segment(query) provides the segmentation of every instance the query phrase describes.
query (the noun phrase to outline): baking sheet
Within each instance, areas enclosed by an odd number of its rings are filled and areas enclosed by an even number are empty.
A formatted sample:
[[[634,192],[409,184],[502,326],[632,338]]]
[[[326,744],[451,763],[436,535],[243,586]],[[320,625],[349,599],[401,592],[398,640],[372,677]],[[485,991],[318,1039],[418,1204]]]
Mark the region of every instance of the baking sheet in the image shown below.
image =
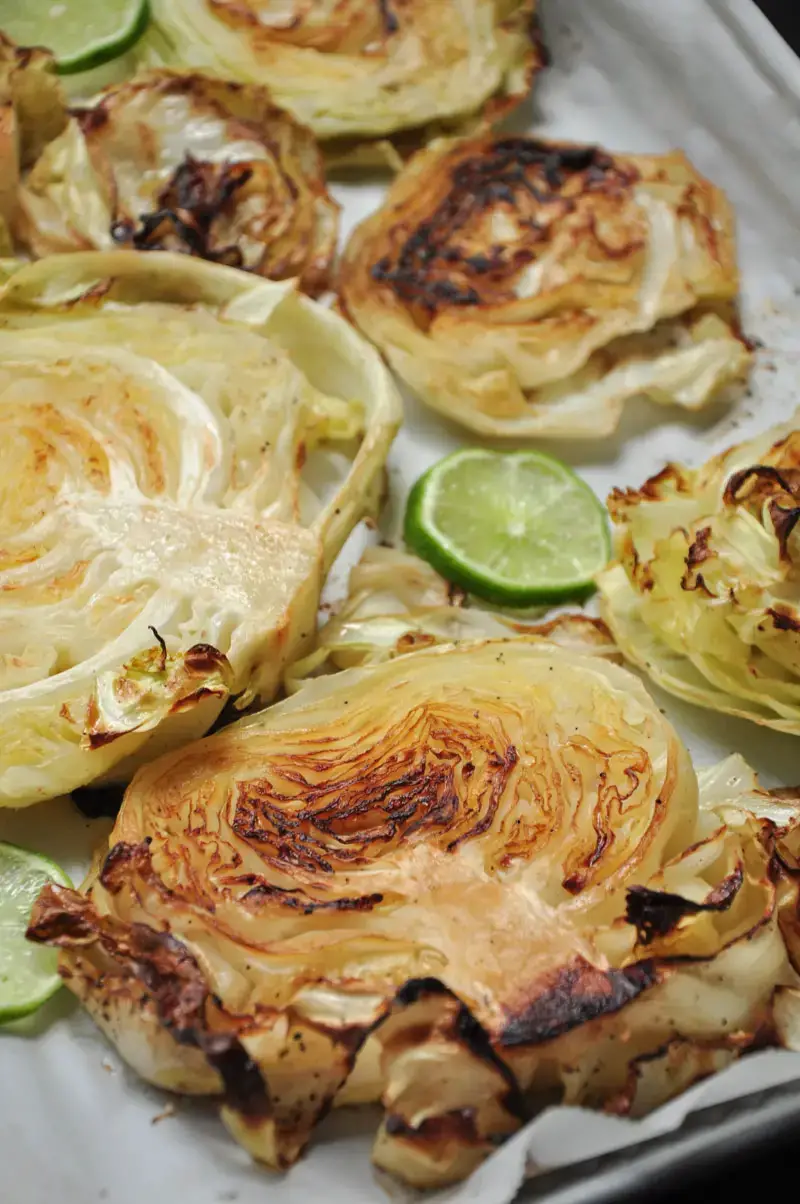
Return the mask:
[[[692,418],[649,404],[630,405],[617,437],[601,443],[547,445],[575,466],[602,497],[611,485],[636,484],[670,458],[698,462],[729,442],[789,415],[800,402],[800,217],[794,213],[800,190],[800,64],[749,0],[545,0],[546,31],[555,62],[515,127],[644,153],[682,145],[700,168],[726,189],[737,207],[746,329],[763,343],[751,387],[732,402]],[[35,1017],[0,1032],[0,1204],[127,1204],[222,1203],[357,1204],[405,1200],[406,1192],[374,1173],[368,1160],[375,1114],[337,1114],[324,1123],[307,1158],[281,1178],[254,1167],[226,1134],[210,1105],[168,1098],[132,1075],[64,991]],[[573,1165],[674,1130],[691,1111],[800,1078],[800,1056],[765,1052],[706,1082],[641,1123],[564,1109],[550,1109],[493,1156],[465,1185],[430,1197],[438,1204],[508,1204],[527,1174]],[[755,765],[768,786],[800,782],[800,741],[728,718],[708,714],[655,692],[701,766],[737,749]],[[40,848],[80,877],[92,846],[110,825],[86,821],[65,801],[21,813],[0,815],[0,837]],[[408,486],[431,462],[471,439],[411,401],[390,463],[391,499],[382,523],[383,534],[394,533]],[[344,233],[380,202],[381,186],[362,182],[335,186],[344,207]],[[334,596],[368,535],[358,532],[328,587]],[[581,1184],[557,1198],[587,1200],[590,1193]]]

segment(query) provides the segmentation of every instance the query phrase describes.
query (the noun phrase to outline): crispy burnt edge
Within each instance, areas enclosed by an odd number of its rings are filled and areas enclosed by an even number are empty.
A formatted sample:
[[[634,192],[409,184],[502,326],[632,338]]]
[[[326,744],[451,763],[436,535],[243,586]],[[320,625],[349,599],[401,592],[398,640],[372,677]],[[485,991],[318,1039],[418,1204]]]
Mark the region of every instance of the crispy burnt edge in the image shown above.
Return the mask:
[[[236,1020],[212,993],[196,960],[183,943],[168,932],[159,932],[142,923],[125,923],[109,916],[99,917],[90,899],[74,889],[47,883],[34,906],[26,936],[29,940],[66,949],[96,944],[143,986],[155,1007],[158,1023],[181,1045],[198,1048],[223,1081],[222,1101],[247,1124],[257,1124],[273,1118],[269,1082],[230,1027]],[[405,1010],[434,995],[453,1002],[457,1007],[449,1031],[436,1030],[461,1045],[469,1055],[490,1064],[507,1087],[499,1102],[513,1121],[521,1124],[527,1118],[522,1096],[514,1075],[494,1050],[488,1034],[461,1000],[437,978],[410,979],[389,999],[371,1024],[340,1029],[306,1020],[308,1027],[326,1035],[344,1055],[346,1068],[338,1087],[345,1083],[364,1044],[397,1009]],[[447,1135],[469,1146],[487,1141],[478,1132],[469,1109],[430,1118],[414,1129],[400,1117],[388,1112],[385,1120],[387,1135],[413,1141],[423,1148]],[[137,847],[120,843],[111,848],[100,871],[100,882],[113,894],[119,893],[131,868],[148,869],[150,858],[148,840]],[[336,1091],[320,1099],[308,1129],[309,1135],[332,1107]],[[227,1027],[222,1031],[211,1031],[205,1012],[210,1003],[218,1010]]]
[[[625,917],[627,922],[636,928],[638,944],[646,945],[675,931],[684,918],[706,912],[723,912],[729,910],[744,882],[743,866],[739,863],[706,897],[703,902],[694,902],[672,892],[655,890],[639,885],[628,888]]]
[[[384,1005],[371,1024],[338,1028],[305,1021],[345,1053],[345,1069],[336,1091],[346,1082],[364,1042],[393,1014],[435,996],[457,1005],[449,1032],[442,1032],[497,1072],[507,1089],[497,1101],[520,1126],[530,1116],[517,1076],[501,1055],[502,1051],[543,1045],[591,1022],[619,1012],[680,965],[710,963],[717,954],[650,957],[619,969],[603,970],[578,957],[556,971],[530,1005],[509,1017],[499,1036],[491,1036],[456,993],[435,977],[408,979]],[[231,1030],[210,1034],[200,1011],[209,1000],[225,1015],[221,1002],[212,995],[195,959],[182,943],[168,933],[156,933],[146,925],[110,921],[139,940],[140,962],[134,959],[133,972],[155,1000],[159,1022],[181,1043],[198,1046],[224,1081],[224,1102],[246,1120],[258,1122],[271,1116],[268,1083]],[[770,906],[749,929],[724,948],[750,939],[775,917],[793,966],[800,966],[800,869],[785,841],[800,829],[763,820],[760,838],[768,855],[765,872],[774,889]],[[645,943],[673,929],[684,915],[729,909],[743,883],[743,866],[739,863],[699,905],[674,894],[632,887],[627,894],[638,901],[626,920],[645,931]],[[58,899],[73,900],[85,911],[95,909],[88,898],[73,890],[48,883],[33,909],[28,939],[64,947],[86,944],[99,937],[90,923],[76,924],[68,909],[58,907]],[[388,1110],[383,1127],[389,1137],[414,1142],[422,1154],[446,1140],[465,1146],[502,1142],[509,1132],[496,1137],[478,1134],[472,1110],[464,1108],[429,1118],[416,1128]],[[132,863],[149,875],[163,893],[166,889],[152,872],[148,837],[139,845],[119,843],[111,848],[100,871],[100,881],[114,895],[122,889]],[[770,1007],[752,1032],[721,1041],[689,1044],[717,1049],[734,1047],[738,1052],[780,1044]],[[630,1063],[629,1082],[637,1064],[659,1057],[675,1040],[687,1040],[678,1034]],[[335,1102],[336,1090],[321,1101],[308,1127],[309,1135]],[[800,802],[800,786],[765,792],[777,799]],[[795,884],[793,905],[781,901],[777,887],[781,879]],[[637,906],[646,913],[647,926],[636,913]],[[178,972],[164,975],[164,963]]]
[[[674,965],[710,962],[716,955],[649,958],[619,970],[601,970],[578,956],[572,964],[559,969],[533,1003],[509,1018],[498,1038],[493,1039],[462,1000],[437,977],[409,979],[385,1004],[372,1024],[339,1029],[307,1021],[310,1027],[328,1036],[346,1055],[346,1069],[339,1086],[345,1083],[365,1042],[391,1014],[436,995],[457,1005],[450,1031],[444,1033],[497,1072],[507,1089],[497,1101],[520,1126],[531,1116],[516,1075],[501,1055],[503,1051],[546,1044],[590,1022],[618,1012],[661,981]],[[128,958],[133,972],[155,1003],[159,1022],[181,1044],[198,1047],[224,1082],[223,1102],[248,1122],[257,1124],[271,1117],[269,1084],[232,1031],[211,1033],[202,1012],[209,1000],[222,1012],[222,1005],[211,993],[196,961],[183,944],[167,932],[155,932],[146,925],[110,921],[121,933],[130,933]],[[90,944],[104,937],[86,916],[95,910],[90,900],[76,891],[48,883],[34,907],[27,936],[32,940],[65,948]],[[479,1135],[471,1109],[462,1109],[430,1117],[415,1127],[388,1110],[383,1123],[387,1137],[412,1143],[423,1155],[447,1140],[463,1147],[501,1143],[508,1135]],[[114,846],[100,873],[105,885],[113,894],[121,888],[131,857],[150,858],[147,838],[140,846]],[[780,1043],[767,1016],[751,1034],[736,1035],[736,1051]],[[775,883],[783,874],[798,883],[800,876],[775,850],[770,859],[767,872]],[[738,890],[736,870],[715,892],[714,906],[721,910]],[[778,914],[779,925],[789,946],[787,927],[794,927],[800,945],[800,892],[791,915]],[[772,906],[751,929],[731,943],[750,938],[777,913],[777,892]],[[309,1126],[309,1135],[331,1108],[336,1092],[322,1099]],[[661,1056],[670,1041],[632,1061],[628,1078],[639,1062]],[[110,953],[119,960],[119,947],[112,937],[106,938]],[[800,796],[800,790],[774,792],[794,799]],[[767,834],[771,839],[782,834],[767,822]],[[74,905],[85,915],[75,917]]]
[[[486,1064],[498,1074],[506,1089],[496,1101],[512,1121],[522,1126],[530,1116],[522,1091],[514,1073],[497,1052],[489,1034],[458,995],[437,978],[431,976],[408,980],[397,992],[387,1011],[372,1029],[377,1031],[390,1012],[398,1007],[411,1009],[416,1004],[437,997],[455,1004],[456,1010],[450,1029],[439,1034],[454,1040],[466,1050],[469,1055]],[[384,1118],[384,1128],[387,1136],[416,1144],[422,1151],[429,1146],[434,1148],[445,1140],[456,1141],[465,1146],[477,1146],[488,1140],[478,1132],[474,1111],[468,1107],[428,1117],[416,1126],[411,1126],[399,1113],[387,1111]],[[505,1137],[489,1135],[488,1141],[498,1145]]]
[[[623,524],[627,521],[626,513],[629,508],[644,503],[661,501],[670,487],[679,495],[689,495],[692,491],[692,478],[682,465],[669,461],[660,471],[650,476],[639,488],[631,487],[614,487],[607,498],[607,506],[612,520],[617,524]]]
[[[789,540],[800,522],[800,469],[755,463],[734,473],[726,481],[722,499],[723,505],[730,508],[742,507],[760,509],[766,505],[778,543],[780,559],[790,565]],[[691,494],[691,480],[682,466],[669,462],[661,471],[653,475],[639,488],[614,488],[608,498],[608,511],[615,524],[625,526],[629,507],[663,500],[665,486],[680,494]],[[717,596],[709,588],[699,567],[716,556],[712,543],[713,529],[706,523],[691,536],[685,532],[689,546],[684,562],[685,570],[681,578],[681,588],[688,592],[700,591],[710,598]],[[643,593],[653,588],[650,565],[641,563],[629,537],[624,548],[632,566],[628,575]],[[800,633],[800,615],[787,607],[774,607],[765,611],[777,630]]]
[[[566,181],[573,176],[584,177],[586,189],[603,186],[608,173],[621,171],[615,158],[595,144],[573,144],[517,135],[499,137],[483,135],[456,147],[454,164],[449,153],[432,167],[436,173],[443,168],[449,173],[450,188],[426,220],[418,223],[393,253],[384,255],[367,268],[370,279],[377,285],[390,289],[397,301],[408,307],[417,325],[425,330],[439,309],[453,307],[469,308],[484,305],[479,286],[481,277],[518,269],[533,258],[533,252],[514,251],[510,260],[494,248],[489,255],[464,255],[449,242],[475,212],[481,212],[499,199],[513,205],[516,189],[523,189],[544,206],[561,196]],[[446,265],[444,278],[429,279],[430,270],[437,263]],[[456,265],[466,278],[460,286],[449,277]],[[549,236],[548,230],[530,222],[531,229],[546,240]],[[533,183],[524,172],[533,167],[542,178]]]
[[[589,1022],[620,1011],[650,987],[659,985],[675,966],[709,963],[722,951],[708,955],[660,955],[644,959],[620,969],[600,970],[579,956],[555,972],[537,999],[521,1011],[510,1015],[497,1044],[507,1048],[538,1045],[561,1036]],[[767,854],[766,874],[775,889],[769,910],[760,916],[750,929],[723,947],[727,949],[741,941],[750,939],[775,916],[791,962],[800,974],[800,861],[782,846],[790,832],[800,833],[800,825],[785,830],[764,819],[760,839]],[[638,908],[654,923],[646,931],[645,945],[675,929],[683,916],[704,911],[725,911],[732,905],[744,881],[743,865],[738,864],[699,905],[676,895],[634,887],[628,890],[628,905],[633,894],[633,916],[626,914],[625,919],[637,928]],[[749,1048],[754,1044],[778,1044],[769,1026],[762,1025],[742,1047]],[[781,879],[794,882],[796,890],[793,907],[786,908],[779,898],[777,886]],[[773,798],[800,803],[800,786],[764,792]],[[670,922],[663,932],[658,930],[659,923],[666,924],[668,918]],[[796,937],[794,947],[789,941],[789,931]]]
[[[781,469],[771,465],[758,464],[741,470],[733,474],[727,481],[723,496],[725,506],[767,505],[770,517],[779,545],[781,560],[789,561],[789,539],[800,521],[800,468]]]
[[[723,506],[734,509],[740,507],[760,511],[765,505],[778,542],[780,559],[790,565],[789,539],[800,521],[800,469],[782,469],[771,465],[755,464],[733,473],[726,482],[723,494]],[[707,586],[702,574],[696,571],[699,565],[714,558],[716,554],[711,546],[712,528],[706,525],[696,532],[685,559],[686,570],[680,583],[684,590],[702,590],[709,598],[714,596]],[[777,630],[800,632],[800,617],[789,609],[776,607],[766,610]]]
[[[35,903],[26,935],[28,940],[64,949],[85,947],[96,943],[140,983],[155,1006],[158,1021],[178,1044],[198,1048],[222,1078],[225,1103],[248,1121],[260,1121],[272,1115],[268,1090],[259,1070],[234,1033],[210,1031],[204,1011],[212,996],[198,964],[182,943],[167,932],[158,932],[141,923],[124,924],[110,917],[99,917],[90,900],[73,889],[48,882]]]
[[[739,507],[759,511],[766,507],[778,542],[780,559],[787,564],[792,563],[789,551],[789,539],[800,521],[800,469],[785,469],[763,464],[755,464],[733,473],[726,481],[722,500],[725,507],[735,509]],[[706,525],[696,531],[685,559],[686,570],[681,580],[681,588],[687,591],[700,590],[710,597],[714,596],[697,567],[716,556],[711,544],[712,526]],[[800,617],[788,608],[774,607],[766,611],[777,630],[800,632]]]
[[[660,981],[659,964],[653,959],[647,959],[621,969],[604,970],[597,968],[581,957],[576,957],[572,963],[558,969],[543,986],[535,999],[519,1012],[509,1014],[498,1040],[499,1047],[511,1049],[536,1046],[557,1038],[591,1021],[617,1012],[637,998],[642,992]]]

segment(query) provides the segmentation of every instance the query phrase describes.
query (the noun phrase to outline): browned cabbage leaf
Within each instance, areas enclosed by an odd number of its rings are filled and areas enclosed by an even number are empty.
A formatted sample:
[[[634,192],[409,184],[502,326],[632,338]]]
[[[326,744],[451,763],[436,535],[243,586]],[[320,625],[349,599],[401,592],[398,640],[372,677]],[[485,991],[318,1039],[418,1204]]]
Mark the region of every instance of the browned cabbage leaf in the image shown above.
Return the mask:
[[[374,1148],[374,1161],[418,1187],[461,1179],[526,1119],[530,1096],[560,1087],[566,1100],[638,1113],[757,1043],[796,1033],[796,851],[800,796],[764,793],[739,757],[697,777],[675,732],[635,678],[606,658],[522,636],[429,648],[309,682],[292,698],[141,770],[126,794],[114,831],[83,892],[50,885],[35,907],[29,936],[60,947],[63,977],[136,1071],[170,1090],[223,1095],[222,1118],[241,1144],[269,1167],[285,1167],[297,1159],[329,1105],[381,1101],[385,1114]]]
[[[53,56],[45,49],[18,47],[0,31],[0,253],[7,254],[12,250],[11,227],[17,209],[19,184],[22,171],[35,162],[45,145],[60,134],[67,121],[66,106],[55,71]]]
[[[223,78],[265,84],[279,103],[315,132],[335,158],[353,155],[363,163],[365,143],[373,143],[368,158],[385,157],[394,160],[441,129],[464,130],[485,127],[513,109],[527,95],[533,74],[545,62],[533,0],[344,0],[151,0],[153,25],[136,50],[144,62],[212,70]]]
[[[608,506],[617,528],[617,561],[599,576],[601,607],[624,654],[667,690],[697,705],[740,716],[789,733],[800,734],[800,411],[788,421],[726,451],[695,470],[671,463],[637,490],[614,490]]]
[[[596,147],[544,142],[529,137],[484,137],[463,141],[437,141],[414,158],[392,186],[383,207],[356,228],[345,251],[338,280],[342,306],[357,326],[379,347],[398,374],[428,404],[471,429],[490,436],[605,436],[616,428],[626,399],[639,395],[696,410],[723,386],[746,372],[750,359],[731,308],[739,287],[732,213],[723,192],[701,176],[680,151],[658,156],[612,154]]]
[[[338,233],[338,206],[327,191],[321,157],[312,133],[273,103],[266,89],[226,82],[196,73],[153,71],[105,90],[86,108],[75,110],[62,134],[49,144],[24,180],[19,193],[16,237],[35,257],[63,251],[124,248],[178,251],[245,269],[276,280],[298,277],[304,289],[314,295],[326,287]]]

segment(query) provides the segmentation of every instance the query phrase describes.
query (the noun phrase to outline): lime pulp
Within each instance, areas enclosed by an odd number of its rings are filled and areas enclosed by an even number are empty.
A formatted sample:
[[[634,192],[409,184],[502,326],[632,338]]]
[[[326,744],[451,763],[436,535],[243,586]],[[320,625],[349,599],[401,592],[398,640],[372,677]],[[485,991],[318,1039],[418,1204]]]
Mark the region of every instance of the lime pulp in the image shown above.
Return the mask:
[[[594,588],[594,575],[607,564],[610,548],[606,510],[585,482],[557,459],[536,451],[498,452],[477,448],[460,450],[434,465],[412,488],[406,511],[405,536],[408,545],[447,578],[477,596],[500,605],[518,607],[557,602],[588,595]]]
[[[0,1022],[6,1022],[29,1014],[43,1004],[60,986],[61,981],[57,973],[57,954],[55,950],[28,942],[25,936],[32,908],[43,886],[50,881],[69,886],[69,878],[54,862],[38,854],[11,844],[0,842]]]

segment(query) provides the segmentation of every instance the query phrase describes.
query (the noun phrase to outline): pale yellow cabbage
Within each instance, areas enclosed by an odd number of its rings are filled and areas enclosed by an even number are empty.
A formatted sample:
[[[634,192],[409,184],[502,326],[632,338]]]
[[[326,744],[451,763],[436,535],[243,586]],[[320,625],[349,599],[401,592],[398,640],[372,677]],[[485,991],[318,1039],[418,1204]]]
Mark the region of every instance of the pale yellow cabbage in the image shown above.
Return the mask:
[[[350,573],[347,597],[319,631],[313,650],[286,670],[286,686],[293,692],[310,678],[344,668],[379,663],[415,650],[439,644],[456,644],[489,638],[539,637],[573,650],[620,658],[606,625],[583,614],[566,613],[543,622],[520,622],[519,617],[470,603],[463,591],[440,577],[432,567],[415,556],[393,548],[376,546],[367,549]]]
[[[617,560],[599,578],[602,611],[625,655],[668,691],[700,706],[740,716],[782,731],[800,734],[800,412],[789,421],[726,451],[695,470],[671,464],[637,490],[616,490],[608,501],[611,515],[617,526]]]
[[[424,140],[431,124],[481,124],[497,120],[522,100],[543,57],[535,16],[536,0],[323,0],[312,5],[300,0],[150,0],[154,27],[138,46],[139,57],[147,63],[209,69],[226,78],[267,85],[275,100],[325,140],[359,141],[411,131],[415,141]]]
[[[284,286],[184,256],[119,252],[53,257],[20,269],[0,291],[0,707],[0,805],[23,806],[108,776],[128,777],[133,759],[203,734],[230,696],[244,703],[274,697],[284,666],[310,644],[323,577],[353,526],[377,506],[385,457],[400,417],[400,402],[379,357],[340,319]]]
[[[640,395],[695,411],[747,371],[751,358],[731,308],[739,289],[732,212],[722,191],[703,178],[680,152],[659,156],[611,154],[595,147],[542,142],[529,137],[482,137],[464,141],[440,140],[416,155],[392,186],[383,207],[355,228],[338,273],[343,312],[376,344],[398,374],[424,402],[465,426],[486,436],[607,436],[617,427],[626,400]]]
[[[266,89],[224,82],[198,73],[153,71],[101,92],[87,107],[74,110],[65,130],[46,147],[18,189],[15,232],[21,245],[36,256],[65,251],[125,247],[179,251],[249,270],[272,279],[298,278],[304,290],[317,294],[326,287],[338,233],[338,207],[327,191],[320,153],[310,132],[273,104]]]
[[[769,796],[738,757],[697,778],[677,735],[636,678],[601,656],[523,636],[431,647],[308,682],[291,698],[142,769],[128,790],[109,843],[81,892],[50,886],[35,907],[29,936],[61,947],[64,978],[131,1065],[149,1081],[185,1093],[223,1093],[222,1117],[235,1138],[259,1161],[280,1169],[297,1159],[329,1105],[380,1101],[386,1113],[374,1146],[374,1162],[419,1187],[461,1179],[526,1119],[529,1099],[559,1088],[567,1100],[639,1113],[770,1034],[776,986],[792,990],[799,984],[779,923],[793,916],[799,894],[789,858],[800,818],[800,795]]]

